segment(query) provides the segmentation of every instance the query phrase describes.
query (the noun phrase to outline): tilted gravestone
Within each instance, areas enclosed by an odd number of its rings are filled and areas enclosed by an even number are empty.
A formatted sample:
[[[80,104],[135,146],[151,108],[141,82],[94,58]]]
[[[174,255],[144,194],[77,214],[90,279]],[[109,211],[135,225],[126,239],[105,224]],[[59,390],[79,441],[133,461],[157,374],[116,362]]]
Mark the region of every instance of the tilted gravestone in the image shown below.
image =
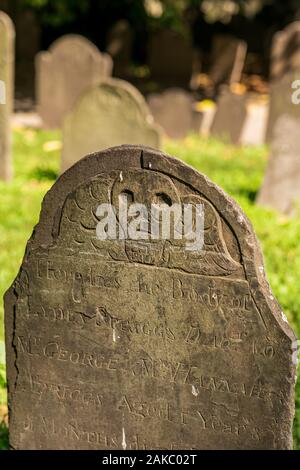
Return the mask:
[[[0,11],[0,179],[7,181],[11,179],[12,175],[11,137],[11,118],[13,111],[14,89],[14,49],[15,33],[14,26],[10,18],[4,12]]]
[[[153,118],[143,97],[136,88],[124,81],[115,79],[106,79],[86,91],[79,99],[70,114],[66,117],[63,128],[62,170],[64,171],[81,158],[87,154],[110,147],[123,144],[139,144],[148,145],[155,148],[159,148],[160,142],[160,129],[153,124]]]
[[[300,167],[298,155],[299,143],[300,108],[299,91],[300,54],[299,50],[300,38],[300,21],[291,24],[275,35],[272,46],[271,65],[270,106],[266,137],[271,146],[271,152],[264,181],[258,197],[258,202],[263,205],[271,207],[285,213],[292,213],[295,207],[300,201]]]
[[[55,41],[49,49],[49,51],[38,53],[36,61],[36,85],[37,93],[38,111],[43,120],[45,128],[59,128],[62,124],[64,116],[71,110],[78,98],[86,88],[96,83],[104,77],[110,76],[112,71],[112,58],[107,54],[101,53],[96,46],[87,39],[78,35],[66,35]]]
[[[194,53],[192,45],[190,41],[182,35],[176,32],[169,30],[161,30],[152,35],[149,42],[148,61],[151,77],[154,80],[167,86],[188,86],[192,77]]]
[[[245,42],[233,37],[229,35],[216,35],[214,38],[212,47],[211,60],[212,63],[209,72],[210,77],[215,86],[218,86],[222,84],[231,84],[240,82],[246,56],[247,46]]]
[[[184,90],[179,88],[172,88],[166,90],[160,94],[157,93],[149,95],[147,101],[151,112],[154,118],[155,122],[159,124],[167,135],[172,138],[184,138],[188,132],[192,130],[193,124],[193,96]]]
[[[231,90],[228,86],[224,85],[218,98],[216,111],[212,123],[210,131],[212,135],[234,144],[239,144],[243,128],[247,115],[246,98],[245,94],[238,94]]]
[[[295,337],[271,292],[264,273],[262,256],[251,225],[235,202],[205,177],[176,159],[143,146],[121,146],[88,156],[62,175],[45,197],[39,222],[27,246],[25,257],[18,275],[5,297],[5,312],[10,445],[15,449],[289,449],[292,445],[291,431],[294,412],[294,388],[296,367],[292,357]],[[130,211],[132,203],[165,205],[182,204],[201,205],[204,212],[204,244],[201,251],[189,251],[181,239],[131,239],[125,236],[126,223],[120,213],[126,199]],[[99,205],[112,203],[118,212],[118,232],[124,239],[116,238],[107,230],[108,240],[97,237],[100,220]],[[144,235],[150,235],[143,224]]]

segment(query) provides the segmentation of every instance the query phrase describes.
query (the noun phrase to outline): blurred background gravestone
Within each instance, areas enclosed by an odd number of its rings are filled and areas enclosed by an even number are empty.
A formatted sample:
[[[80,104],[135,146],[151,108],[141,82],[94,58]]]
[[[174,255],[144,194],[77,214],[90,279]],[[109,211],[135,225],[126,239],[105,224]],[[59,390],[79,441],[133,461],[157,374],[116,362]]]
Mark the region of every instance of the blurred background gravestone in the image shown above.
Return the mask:
[[[192,95],[184,90],[179,88],[172,88],[166,90],[160,94],[158,93],[149,95],[147,99],[148,105],[156,123],[160,125],[168,137],[179,139],[180,138],[184,138],[188,132],[192,130],[193,122],[193,102],[194,100]]]
[[[244,93],[238,93],[231,89],[227,85],[223,85],[219,97],[218,97],[216,110],[211,127],[211,134],[216,137],[220,138],[230,143],[239,144],[242,131],[247,114],[246,101],[246,97]]]
[[[270,106],[267,133],[267,139],[271,146],[271,151],[264,181],[258,197],[258,202],[263,205],[272,207],[286,213],[291,213],[300,202],[300,162],[299,158],[300,140],[299,128],[300,124],[300,103],[298,90],[300,86],[300,21],[291,24],[282,31],[276,34],[273,41],[271,69],[270,102]]]
[[[291,70],[300,69],[300,21],[295,21],[287,26],[284,30],[277,32],[274,36],[271,53],[271,67],[270,76],[271,80],[278,79]]]
[[[179,86],[188,87],[192,77],[194,53],[191,42],[184,36],[176,32],[168,30],[162,30],[152,34],[150,39],[148,57],[148,63],[149,65],[151,78],[164,86]]]
[[[231,36],[223,35],[216,35],[213,40],[211,58],[211,64],[209,72],[210,79],[212,80],[214,86],[217,87],[222,84],[227,84],[229,85],[240,82],[244,65],[247,50],[247,46],[245,42]]]
[[[246,97],[246,107],[247,115],[241,132],[240,141],[241,145],[256,146],[262,145],[265,143],[267,124],[268,120],[269,104],[268,97],[265,95],[251,94],[250,92]]]
[[[113,61],[113,76],[120,78],[128,78],[130,75],[130,64],[132,57],[133,39],[133,31],[128,21],[124,20],[120,20],[112,27],[108,34],[107,39],[107,45],[106,52],[112,57]]]
[[[215,102],[210,100],[203,100],[193,104],[193,130],[198,134],[204,137],[208,137],[210,133],[211,127],[213,122],[217,107]]]
[[[299,79],[299,72],[295,71],[290,71],[279,78],[272,83],[270,99],[271,103],[270,109],[270,113],[275,113],[269,117],[272,122],[271,135],[271,149],[264,181],[258,197],[258,202],[262,205],[272,207],[284,213],[291,213],[300,202],[300,161],[299,157],[300,141],[300,103],[297,104],[292,102],[292,95],[294,91],[291,85],[294,81]]]
[[[80,94],[87,88],[92,85],[97,83],[102,78],[110,76],[112,71],[112,59],[108,54],[100,52],[96,46],[87,39],[78,35],[67,35],[60,38],[54,42],[48,51],[39,53],[36,62],[37,83],[36,84],[37,90],[38,112],[41,117],[46,128],[57,128],[61,127],[64,117],[72,108]]]
[[[289,25],[283,30],[276,33],[273,40],[271,56],[270,85],[270,108],[267,131],[267,141],[271,142],[272,138],[273,128],[276,124],[276,121],[280,116],[287,105],[285,93],[283,97],[277,96],[277,85],[282,78],[294,72],[298,73],[298,77],[295,75],[294,79],[299,79],[300,67],[300,20]],[[293,113],[298,113],[297,109],[291,106],[289,110]],[[292,83],[292,75],[290,75],[291,79],[291,85]],[[290,89],[292,95],[292,89]]]
[[[7,14],[1,11],[0,12],[0,179],[7,181],[11,179],[12,175],[12,163],[11,146],[12,142],[11,121],[13,109],[14,89],[14,50],[15,32],[13,23]]]
[[[124,81],[110,78],[103,80],[97,85],[86,90],[76,103],[73,109],[66,117],[63,128],[62,172],[68,168],[85,155],[112,146],[124,144],[141,144],[156,148],[160,147],[160,129],[154,124],[153,119],[145,100],[138,90],[130,84]]]

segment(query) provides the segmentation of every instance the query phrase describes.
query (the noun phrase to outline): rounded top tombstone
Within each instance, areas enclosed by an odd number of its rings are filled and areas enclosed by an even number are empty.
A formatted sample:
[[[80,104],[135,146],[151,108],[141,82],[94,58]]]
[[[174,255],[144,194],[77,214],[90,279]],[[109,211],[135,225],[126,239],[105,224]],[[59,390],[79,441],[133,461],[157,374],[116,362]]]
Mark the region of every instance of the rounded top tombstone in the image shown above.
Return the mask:
[[[158,149],[160,145],[160,129],[154,122],[149,108],[142,94],[131,84],[123,80],[112,78],[106,78],[101,80],[95,85],[89,88],[80,96],[72,110],[66,117],[64,121],[63,130],[62,169],[64,171],[81,158],[87,154],[123,143],[147,145]]]
[[[82,51],[97,55],[99,54],[99,50],[95,44],[88,39],[83,36],[75,34],[67,34],[55,40],[49,48],[49,52],[52,53],[62,54],[62,56],[65,52],[68,56],[70,53],[70,49],[79,49]]]
[[[9,425],[11,447],[18,449],[285,449],[292,447],[291,430],[294,411],[295,366],[292,355],[295,337],[271,292],[265,277],[261,252],[251,225],[236,203],[203,175],[179,161],[148,147],[126,145],[97,152],[82,159],[61,176],[44,198],[39,222],[28,244],[20,272],[5,298],[5,317],[10,420]],[[175,205],[183,207],[203,208],[202,249],[190,250],[187,242],[197,220],[185,231],[188,220],[183,218],[183,238],[155,236],[148,226],[153,223],[150,207],[174,209]],[[105,216],[101,207],[114,207],[116,234],[105,224],[106,238],[98,235]],[[137,227],[137,214],[131,209],[136,203],[143,214],[143,237],[132,235],[132,227]]]
[[[62,36],[51,45],[48,51],[42,51],[37,55],[36,64],[36,85],[37,91],[38,111],[43,120],[44,126],[48,128],[60,127],[66,114],[71,110],[79,96],[83,93],[86,88],[95,84],[104,77],[111,76],[113,64],[111,58],[108,54],[100,52],[96,45],[83,36],[72,34]]]

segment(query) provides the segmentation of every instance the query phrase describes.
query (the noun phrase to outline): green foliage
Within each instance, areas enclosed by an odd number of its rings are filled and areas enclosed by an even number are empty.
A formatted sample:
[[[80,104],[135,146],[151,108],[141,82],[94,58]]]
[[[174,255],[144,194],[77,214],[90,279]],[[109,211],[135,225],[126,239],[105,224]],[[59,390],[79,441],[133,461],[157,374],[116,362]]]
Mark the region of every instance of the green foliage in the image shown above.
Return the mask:
[[[8,436],[8,428],[4,420],[0,421],[0,450],[7,450],[9,445]]]
[[[7,399],[6,392],[6,380],[5,369],[3,365],[0,365],[0,410],[6,410],[6,403]],[[6,423],[3,416],[2,417],[3,413],[0,413],[0,450],[4,450],[8,448],[8,431]]]
[[[165,141],[164,148],[167,152],[176,156],[204,173],[238,201],[252,222],[263,249],[268,277],[272,288],[299,337],[300,333],[300,297],[298,291],[298,281],[300,277],[300,216],[291,218],[285,217],[273,211],[254,205],[255,197],[261,184],[266,163],[267,151],[266,147],[254,148],[239,148],[224,144],[216,140],[202,140],[197,136],[191,135],[182,142]],[[0,298],[16,276],[24,254],[25,244],[38,220],[42,197],[54,182],[59,170],[59,155],[60,133],[28,130],[24,131],[19,130],[14,132],[14,159],[15,177],[12,183],[0,183]],[[295,448],[300,449],[300,382],[297,387],[296,414],[294,428]],[[7,428],[3,421],[0,425],[0,448],[7,448]],[[0,406],[6,400],[4,371],[0,369]],[[3,305],[0,309],[0,340],[3,340]]]
[[[51,145],[47,147],[47,142],[54,142],[54,148],[60,136],[56,133],[28,131],[18,131],[14,133],[14,157],[15,177],[11,183],[0,182],[0,298],[12,282],[16,275],[23,258],[26,240],[30,237],[33,227],[37,223],[42,199],[45,193],[53,183],[58,173],[59,167],[59,150],[48,151]],[[3,306],[1,301],[0,312],[0,340],[3,339]]]
[[[76,20],[84,13],[88,11],[90,3],[90,0],[63,0],[65,1],[57,0],[19,0],[19,8],[29,8],[36,11],[41,19],[43,24],[50,25],[54,27],[58,27]]]

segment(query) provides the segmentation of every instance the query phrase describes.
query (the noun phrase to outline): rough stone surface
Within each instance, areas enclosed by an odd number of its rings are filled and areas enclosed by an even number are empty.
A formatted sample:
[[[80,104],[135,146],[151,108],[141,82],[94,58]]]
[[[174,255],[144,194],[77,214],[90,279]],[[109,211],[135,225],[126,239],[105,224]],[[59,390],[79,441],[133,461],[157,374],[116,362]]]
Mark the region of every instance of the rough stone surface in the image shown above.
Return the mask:
[[[295,366],[292,360],[292,346],[295,338],[265,279],[262,256],[251,225],[235,202],[204,176],[177,160],[146,147],[122,146],[88,156],[62,175],[45,197],[39,222],[28,244],[20,272],[5,297],[5,313],[9,407],[10,445],[16,449],[288,449],[292,446],[291,430],[294,411]],[[205,242],[203,251],[195,254],[173,241],[118,240],[100,241],[95,236],[98,205],[103,202],[115,202],[123,193],[131,195],[131,201],[145,203],[161,201],[204,204]]]
[[[72,108],[78,98],[84,91],[88,87],[96,83],[104,77],[110,76],[112,71],[112,59],[108,54],[100,52],[96,46],[87,39],[78,35],[65,35],[54,42],[48,51],[37,54],[36,67],[37,82],[36,85],[37,91],[38,111],[43,120],[45,128],[57,128],[61,127],[64,117]]]
[[[153,124],[153,118],[143,97],[136,88],[124,81],[115,79],[107,79],[102,81],[97,85],[89,89],[80,97],[73,110],[67,117],[64,123],[63,130],[62,171],[64,171],[81,158],[87,154],[110,147],[123,144],[139,144],[148,145],[155,148],[159,148],[160,142],[160,129]]]
[[[11,117],[13,110],[14,82],[14,49],[15,33],[14,26],[8,15],[1,11],[0,12],[0,179],[7,181],[11,180],[12,174],[11,138]]]
[[[153,35],[150,39],[148,59],[150,71],[152,79],[167,86],[188,86],[192,76],[194,52],[191,43],[183,36],[176,32],[168,30],[161,30]]]
[[[217,107],[211,127],[211,134],[217,137],[234,144],[239,144],[241,135],[247,114],[246,101],[246,96],[232,92],[229,87],[223,85],[223,87],[217,101]]]
[[[152,114],[156,123],[160,125],[166,134],[168,136],[172,138],[184,138],[188,132],[192,130],[193,124],[193,96],[184,90],[179,88],[166,89],[162,94],[150,94],[147,101]]]
[[[267,168],[264,182],[258,197],[258,202],[263,205],[272,207],[280,211],[287,213],[291,213],[300,200],[300,163],[299,159],[300,137],[299,131],[300,121],[300,104],[292,104],[292,94],[294,91],[291,87],[292,82],[300,77],[298,72],[294,71],[286,74],[279,79],[273,81],[270,94],[270,104],[269,129],[271,145],[271,152]]]
[[[213,41],[212,50],[212,64],[209,73],[209,75],[215,86],[218,86],[222,84],[231,84],[240,82],[245,60],[247,49],[246,43],[229,35],[216,35]]]

